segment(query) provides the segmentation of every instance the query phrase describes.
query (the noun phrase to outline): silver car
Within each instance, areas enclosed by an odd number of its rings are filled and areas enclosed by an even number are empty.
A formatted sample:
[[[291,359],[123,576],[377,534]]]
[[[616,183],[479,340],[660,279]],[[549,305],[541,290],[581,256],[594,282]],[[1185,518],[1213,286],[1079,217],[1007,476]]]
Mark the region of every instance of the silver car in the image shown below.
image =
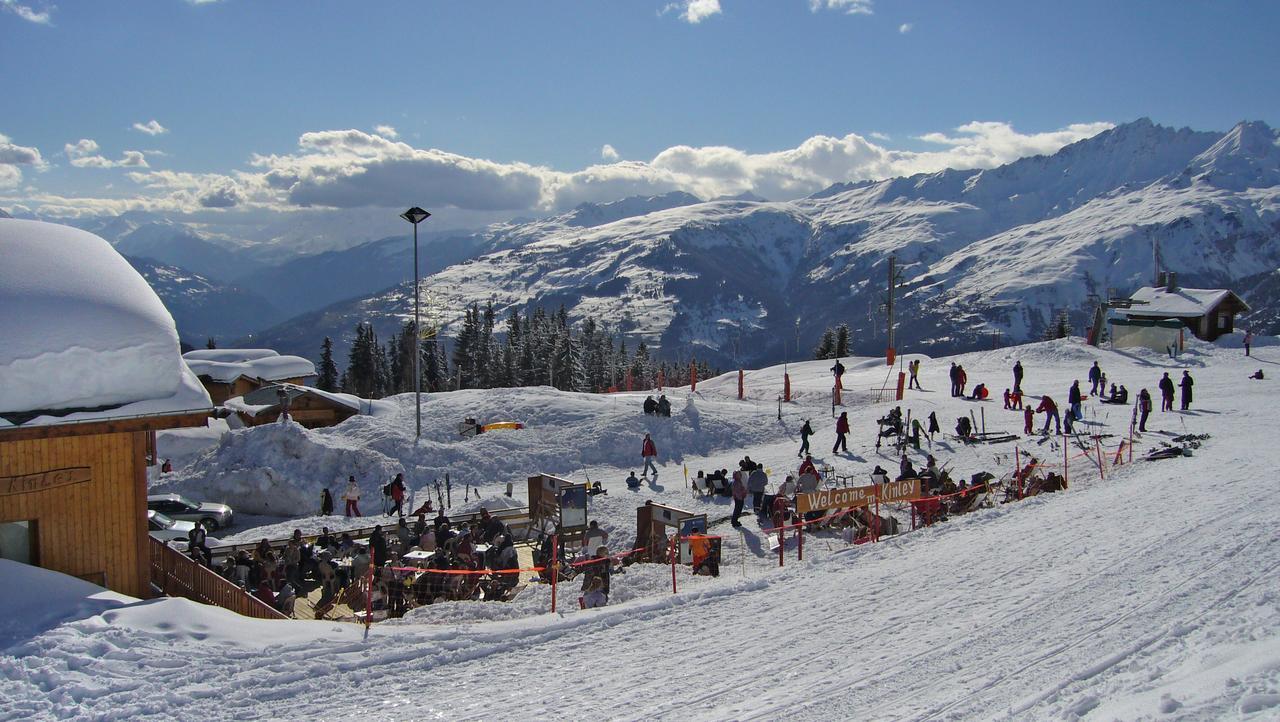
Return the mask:
[[[225,504],[199,503],[177,494],[148,495],[147,506],[149,510],[159,512],[172,519],[202,524],[209,533],[229,527],[233,520],[233,510]]]

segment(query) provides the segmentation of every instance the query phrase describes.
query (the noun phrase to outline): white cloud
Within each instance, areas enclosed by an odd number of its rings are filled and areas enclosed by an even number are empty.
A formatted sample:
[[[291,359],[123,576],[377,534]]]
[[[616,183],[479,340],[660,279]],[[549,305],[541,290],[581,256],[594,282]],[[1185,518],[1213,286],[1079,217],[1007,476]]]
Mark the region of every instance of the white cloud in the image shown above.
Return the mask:
[[[152,119],[146,123],[135,122],[132,126],[133,129],[151,136],[155,136],[170,132],[156,120]]]
[[[30,166],[37,169],[44,169],[45,163],[38,148],[13,144],[8,136],[0,133],[0,188],[9,188],[18,186],[22,179],[22,166]]]
[[[111,160],[98,153],[100,149],[98,143],[91,139],[82,139],[74,144],[69,143],[64,145],[64,151],[72,166],[82,168],[149,167],[144,155],[141,151],[131,150],[123,151],[121,159],[116,161]]]
[[[387,125],[378,125],[374,127],[374,132],[382,137],[394,140],[398,138],[399,135],[397,130],[393,126]]]
[[[697,24],[710,17],[722,13],[719,0],[682,0],[678,2],[674,2],[665,6],[661,12],[664,14],[668,12],[677,12],[679,18],[691,24]]]
[[[888,141],[892,138],[887,134],[880,132],[872,132],[868,134],[871,138],[882,141]]]
[[[810,0],[810,8],[813,13],[825,9],[841,11],[847,14],[873,14],[873,0]]]
[[[15,0],[0,0],[0,8],[17,16],[22,19],[36,24],[51,25],[51,16],[55,7],[46,5],[40,10],[36,10],[32,6],[22,4]]]
[[[900,34],[905,34],[910,32],[914,27],[912,23],[904,23],[899,26],[898,30]]]
[[[618,161],[619,155],[615,148],[610,144],[605,143],[602,147],[600,152],[602,160],[611,161]]]
[[[602,147],[604,162],[578,170],[562,171],[526,163],[473,158],[437,149],[424,149],[359,130],[328,130],[302,134],[296,150],[287,154],[251,156],[248,170],[198,174],[146,169],[141,152],[128,150],[118,162],[101,156],[97,143],[87,138],[66,147],[68,157],[77,167],[117,167],[134,163],[138,168],[125,176],[139,187],[130,198],[73,199],[25,194],[0,199],[48,208],[51,215],[143,209],[193,213],[234,207],[239,212],[296,212],[302,209],[398,208],[408,202],[429,203],[431,208],[475,217],[562,210],[579,204],[682,190],[706,199],[749,191],[776,200],[799,198],[840,182],[871,180],[949,169],[991,168],[1028,155],[1053,153],[1063,146],[1111,127],[1108,123],[1077,124],[1049,132],[1025,134],[1002,122],[971,122],[945,133],[929,133],[918,138],[936,147],[923,151],[894,150],[877,143],[888,137],[880,134],[811,137],[795,147],[759,154],[724,146],[671,146],[646,162],[611,159]],[[38,151],[5,145],[0,140],[0,160],[22,158],[32,165],[38,163]],[[15,185],[13,166],[0,164],[7,185]]]

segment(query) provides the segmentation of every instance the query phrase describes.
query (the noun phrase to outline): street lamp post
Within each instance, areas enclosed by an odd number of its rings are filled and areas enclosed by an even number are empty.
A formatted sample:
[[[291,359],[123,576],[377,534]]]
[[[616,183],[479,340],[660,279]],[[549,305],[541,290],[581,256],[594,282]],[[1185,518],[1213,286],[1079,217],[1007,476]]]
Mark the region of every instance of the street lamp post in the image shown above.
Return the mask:
[[[420,370],[421,340],[419,286],[418,235],[418,224],[432,215],[427,211],[415,206],[403,213],[401,217],[412,224],[414,240],[414,355],[413,360],[414,386],[416,410],[416,438],[420,440],[421,432]]]

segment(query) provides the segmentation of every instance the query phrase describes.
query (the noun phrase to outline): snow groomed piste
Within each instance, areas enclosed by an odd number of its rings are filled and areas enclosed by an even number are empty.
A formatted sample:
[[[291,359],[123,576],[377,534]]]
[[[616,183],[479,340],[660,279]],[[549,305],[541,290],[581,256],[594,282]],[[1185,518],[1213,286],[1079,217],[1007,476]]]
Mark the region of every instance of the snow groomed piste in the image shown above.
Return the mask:
[[[974,511],[906,533],[913,504],[902,505],[904,534],[856,545],[833,533],[805,533],[804,561],[797,560],[798,535],[788,531],[784,568],[769,550],[769,525],[747,514],[741,533],[713,526],[724,545],[719,579],[682,573],[674,595],[668,565],[636,564],[614,577],[608,607],[578,610],[574,586],[549,616],[550,585],[533,584],[508,604],[457,602],[425,606],[371,628],[323,622],[254,622],[179,600],[93,602],[50,588],[38,611],[10,619],[0,655],[0,707],[18,718],[281,717],[417,719],[432,714],[465,719],[514,712],[525,718],[832,719],[1269,718],[1280,701],[1280,610],[1271,582],[1280,566],[1272,476],[1277,461],[1271,429],[1279,420],[1269,385],[1247,377],[1271,358],[1242,359],[1240,350],[1193,344],[1181,359],[1094,350],[1069,340],[959,356],[970,377],[998,390],[1015,358],[1027,366],[1026,390],[1058,396],[1098,358],[1109,375],[1132,388],[1153,387],[1162,370],[1187,367],[1196,375],[1198,400],[1190,412],[1154,413],[1137,447],[1114,462],[1131,414],[1085,402],[1089,434],[1103,436],[1104,479],[1099,475],[1097,444],[1067,445],[1069,490]],[[505,481],[538,469],[574,479],[600,480],[609,493],[591,498],[590,514],[611,534],[610,550],[627,550],[636,507],[648,499],[716,519],[729,515],[724,497],[692,497],[682,470],[733,468],[745,450],[779,477],[795,463],[800,421],[813,418],[815,457],[840,475],[864,480],[877,462],[890,469],[897,458],[874,452],[874,424],[894,403],[850,406],[853,429],[847,454],[828,454],[829,361],[790,365],[795,401],[775,420],[781,368],[746,372],[747,402],[736,402],[736,375],[701,382],[691,404],[678,389],[671,420],[643,418],[637,397],[590,397],[541,389],[434,394],[423,423],[444,431],[423,441],[425,461],[415,461],[403,414],[355,421],[320,433],[281,428],[248,430],[185,461],[173,483],[270,496],[275,487],[250,485],[249,468],[270,469],[276,484],[299,485],[308,499],[328,459],[334,475],[367,467],[369,489],[403,467],[418,488],[445,467],[459,475],[474,458],[486,504],[500,500]],[[1028,453],[1046,464],[1059,464],[1064,447],[1049,439],[965,446],[939,436],[932,451],[962,479],[985,469],[1006,478]],[[907,393],[903,407],[949,420],[967,414],[972,402],[946,397],[946,360],[926,360],[920,376],[927,391]],[[493,419],[501,413],[528,422],[525,431],[460,440],[450,424],[467,413]],[[659,476],[632,493],[622,482],[647,430],[659,445]],[[248,540],[345,523],[340,517],[301,517],[243,532]],[[1192,455],[1145,464],[1144,454],[1183,434],[1210,435]],[[862,371],[850,363],[844,386],[856,390],[880,383],[884,366]],[[4,585],[0,602],[17,607],[35,585]],[[992,411],[987,428],[1019,429],[1020,414]],[[290,459],[271,457],[272,439],[289,439]],[[543,693],[529,693],[529,669]]]

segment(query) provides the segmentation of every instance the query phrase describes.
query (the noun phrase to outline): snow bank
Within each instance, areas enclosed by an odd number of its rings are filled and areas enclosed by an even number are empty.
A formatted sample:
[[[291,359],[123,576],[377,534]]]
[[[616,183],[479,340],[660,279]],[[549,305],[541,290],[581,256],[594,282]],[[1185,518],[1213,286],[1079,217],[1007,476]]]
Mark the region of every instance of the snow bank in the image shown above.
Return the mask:
[[[85,618],[112,608],[128,604],[137,600],[71,576],[0,558],[0,598],[0,649],[6,649],[14,643],[67,620]]]
[[[3,219],[0,223],[0,329],[0,411],[12,412],[109,406],[169,397],[180,391],[184,381],[177,334],[172,317],[143,278],[105,240],[80,229],[36,221]]]

